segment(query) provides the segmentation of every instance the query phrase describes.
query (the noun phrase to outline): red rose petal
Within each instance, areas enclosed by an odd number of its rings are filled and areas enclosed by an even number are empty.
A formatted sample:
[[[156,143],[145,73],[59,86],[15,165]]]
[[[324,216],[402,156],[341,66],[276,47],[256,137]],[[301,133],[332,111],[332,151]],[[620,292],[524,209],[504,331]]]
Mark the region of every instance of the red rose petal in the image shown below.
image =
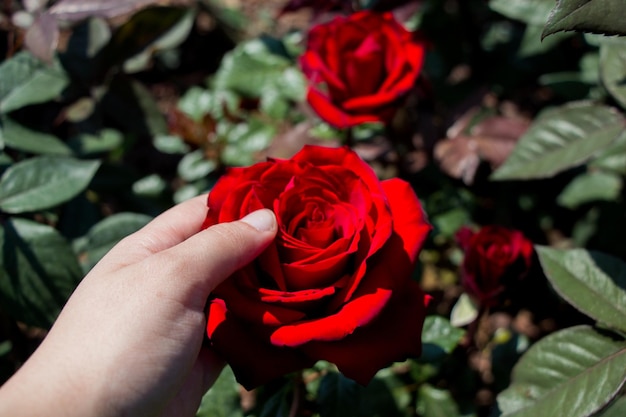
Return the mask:
[[[338,313],[317,319],[295,323],[280,327],[273,332],[270,339],[272,344],[276,346],[285,346],[296,347],[312,341],[333,341],[340,340],[353,333],[357,327],[367,324],[379,314],[391,296],[391,291],[383,288],[368,288],[372,286],[364,286],[364,293],[357,296]]]
[[[219,342],[213,344],[213,349],[218,353],[229,363],[239,383],[249,390],[255,387],[266,383],[289,372],[312,366],[316,362],[296,350],[274,347],[260,335],[254,333],[255,327],[247,326],[230,315],[221,299],[210,300],[207,310],[207,334],[210,340]]]
[[[379,117],[375,115],[351,115],[343,111],[337,106],[331,102],[330,97],[313,88],[309,88],[307,94],[307,100],[309,104],[324,121],[333,126],[340,129],[351,127],[360,124],[368,122],[375,122],[380,121]]]
[[[426,214],[423,210],[417,196],[409,183],[399,179],[395,178],[381,182],[387,196],[394,223],[394,232],[398,234],[402,240],[405,253],[409,254],[412,263],[416,260],[418,252],[426,238],[432,227],[430,225],[427,220]]]
[[[311,357],[329,361],[335,364],[344,375],[363,385],[367,384],[379,370],[396,361],[401,361],[407,358],[420,356],[421,352],[421,336],[426,306],[430,297],[424,295],[417,283],[410,281],[405,288],[398,292],[379,316],[365,327],[358,328],[354,333],[340,340],[333,342],[310,342],[300,348]]]

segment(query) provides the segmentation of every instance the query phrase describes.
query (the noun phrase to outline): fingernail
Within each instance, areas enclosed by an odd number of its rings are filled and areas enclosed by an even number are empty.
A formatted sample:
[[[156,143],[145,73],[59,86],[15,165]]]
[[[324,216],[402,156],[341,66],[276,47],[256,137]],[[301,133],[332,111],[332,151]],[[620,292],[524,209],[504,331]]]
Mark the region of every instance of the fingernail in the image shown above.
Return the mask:
[[[262,209],[253,212],[245,216],[241,221],[248,224],[253,227],[259,231],[270,231],[274,229],[276,220],[273,212],[267,209]]]

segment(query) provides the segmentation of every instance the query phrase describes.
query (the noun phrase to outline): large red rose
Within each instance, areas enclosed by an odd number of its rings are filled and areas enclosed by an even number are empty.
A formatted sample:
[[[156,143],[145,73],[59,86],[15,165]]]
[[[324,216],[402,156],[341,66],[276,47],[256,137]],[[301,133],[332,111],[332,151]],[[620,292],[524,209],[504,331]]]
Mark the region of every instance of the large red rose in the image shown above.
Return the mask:
[[[306,50],[301,57],[300,62],[303,71],[309,82],[307,100],[320,117],[333,126],[340,128],[345,128],[366,122],[389,122],[398,107],[398,100],[408,93],[413,87],[422,67],[424,54],[424,44],[397,22],[391,12],[379,13],[368,11],[361,11],[345,17],[340,16],[329,22],[315,26],[308,33]]]
[[[399,179],[379,181],[371,168],[349,149],[306,146],[290,160],[270,160],[245,168],[233,168],[218,181],[208,197],[209,210],[204,226],[236,220],[255,210],[265,207],[273,210],[278,220],[279,230],[275,241],[257,260],[228,279],[215,290],[208,307],[207,333],[212,345],[230,364],[239,382],[249,389],[289,372],[312,366],[318,359],[333,362],[348,377],[365,385],[378,370],[393,362],[419,355],[421,350],[421,333],[427,299],[411,276],[419,249],[430,229],[418,199],[409,184]]]
[[[496,225],[483,226],[477,233],[466,227],[461,228],[456,235],[457,240],[465,253],[462,269],[462,282],[467,292],[476,298],[485,306],[497,304],[499,297],[508,284],[524,276],[530,267],[533,253],[533,244],[519,231]]]

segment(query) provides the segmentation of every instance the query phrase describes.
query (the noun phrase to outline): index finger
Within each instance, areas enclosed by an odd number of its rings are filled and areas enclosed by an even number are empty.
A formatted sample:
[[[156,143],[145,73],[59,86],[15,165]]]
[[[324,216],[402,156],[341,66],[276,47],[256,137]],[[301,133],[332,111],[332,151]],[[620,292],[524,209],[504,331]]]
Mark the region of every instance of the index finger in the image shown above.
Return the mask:
[[[207,213],[207,193],[185,201],[167,210],[156,217],[140,230],[128,236],[122,240],[109,251],[97,266],[100,270],[104,268],[109,270],[116,269],[141,261],[149,256],[175,246],[199,232]]]

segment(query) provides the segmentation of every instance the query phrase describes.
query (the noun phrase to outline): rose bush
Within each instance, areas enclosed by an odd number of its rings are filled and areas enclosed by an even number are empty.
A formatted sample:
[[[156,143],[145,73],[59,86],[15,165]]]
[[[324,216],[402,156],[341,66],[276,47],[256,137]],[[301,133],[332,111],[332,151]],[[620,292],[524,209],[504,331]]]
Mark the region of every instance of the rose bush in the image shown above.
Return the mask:
[[[483,306],[489,306],[497,303],[498,297],[504,290],[509,283],[524,276],[530,267],[533,253],[533,244],[519,231],[496,225],[483,226],[477,233],[468,227],[461,228],[456,235],[457,241],[465,253],[462,269],[462,283],[467,292],[476,298]]]
[[[348,377],[365,385],[378,370],[393,362],[419,355],[421,350],[421,332],[428,298],[411,276],[419,249],[430,229],[417,197],[409,184],[399,179],[379,181],[372,169],[350,149],[306,146],[290,160],[270,160],[245,168],[233,168],[218,181],[208,197],[209,212],[203,227],[238,219],[250,212],[265,207],[273,210],[278,220],[279,230],[274,243],[252,264],[238,272],[218,287],[208,305],[207,333],[213,348],[227,360],[241,384],[250,389],[286,373],[312,366],[318,359],[332,362]]]
[[[316,25],[308,33],[306,49],[300,60],[300,65],[309,83],[307,101],[320,117],[328,123],[338,128],[346,128],[366,122],[389,122],[398,107],[398,100],[407,94],[413,87],[422,67],[424,54],[424,43],[398,23],[391,12],[381,13],[363,11],[347,16],[340,16],[327,23]]]

